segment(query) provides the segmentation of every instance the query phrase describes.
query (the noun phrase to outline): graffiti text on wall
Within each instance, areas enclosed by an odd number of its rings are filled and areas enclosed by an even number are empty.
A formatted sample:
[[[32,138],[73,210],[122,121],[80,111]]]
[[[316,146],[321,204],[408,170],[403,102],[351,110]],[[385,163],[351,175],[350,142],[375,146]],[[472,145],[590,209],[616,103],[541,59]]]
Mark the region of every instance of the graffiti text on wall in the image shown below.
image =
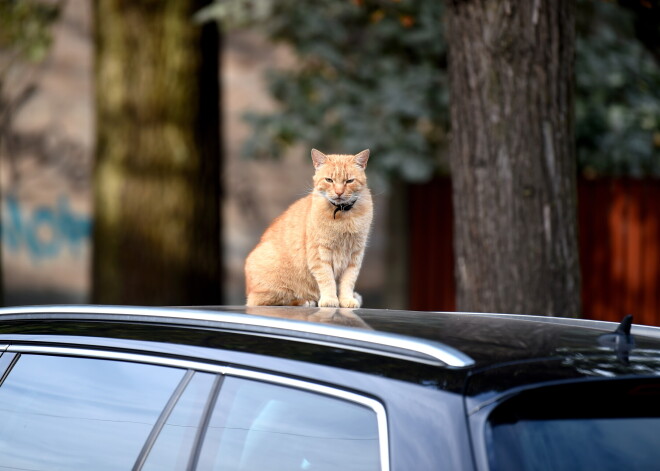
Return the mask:
[[[17,252],[25,248],[33,260],[40,260],[59,257],[65,249],[75,256],[80,254],[83,246],[89,243],[91,228],[91,219],[86,215],[75,213],[70,207],[68,198],[64,196],[60,197],[54,206],[40,206],[33,208],[25,208],[18,199],[9,195],[5,200],[2,222],[2,234],[3,248],[10,252]]]

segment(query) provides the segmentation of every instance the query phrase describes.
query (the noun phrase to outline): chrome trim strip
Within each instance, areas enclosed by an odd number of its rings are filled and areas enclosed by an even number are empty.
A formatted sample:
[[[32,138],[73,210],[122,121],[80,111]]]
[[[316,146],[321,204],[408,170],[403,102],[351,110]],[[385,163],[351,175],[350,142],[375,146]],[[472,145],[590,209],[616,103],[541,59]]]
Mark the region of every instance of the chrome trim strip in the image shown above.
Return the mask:
[[[67,356],[84,357],[154,364],[185,369],[192,369],[220,374],[225,374],[225,367],[193,361],[170,358],[165,358],[143,354],[138,354],[81,348],[28,345],[11,345],[7,351],[19,353],[50,354],[54,354]]]
[[[386,355],[394,355],[408,360],[457,368],[469,367],[475,363],[468,355],[441,343],[396,334],[351,328],[333,325],[246,314],[237,314],[219,311],[201,311],[179,308],[154,308],[114,306],[37,306],[31,307],[0,309],[0,321],[3,316],[19,315],[28,316],[51,315],[54,319],[79,318],[92,315],[117,316],[160,317],[172,320],[201,321],[213,323],[215,327],[246,333],[258,333],[276,336],[284,336],[291,340],[314,343],[326,342],[331,345],[338,345],[348,348],[360,348],[371,353]]]
[[[9,353],[6,355],[0,355],[0,387],[1,387],[9,373],[11,372],[20,355],[15,353]]]
[[[257,380],[304,390],[360,404],[371,409],[376,413],[379,436],[379,448],[381,463],[381,471],[390,471],[389,448],[389,437],[386,410],[382,403],[374,399],[344,390],[291,378],[233,367],[209,364],[198,361],[182,360],[149,355],[117,352],[91,349],[64,347],[21,345],[10,345],[6,350],[10,352],[57,355],[81,357],[134,362],[173,367],[204,372],[214,373],[225,376],[231,376]]]
[[[177,404],[183,393],[188,386],[194,375],[194,370],[187,370],[172,394],[169,399],[151,430],[133,466],[132,471],[141,471],[145,463],[147,458],[166,423]]]
[[[201,416],[201,420],[198,426],[190,453],[188,465],[186,469],[190,471],[194,471],[197,470],[201,454],[213,411],[215,408],[225,377],[224,375],[216,375]]]

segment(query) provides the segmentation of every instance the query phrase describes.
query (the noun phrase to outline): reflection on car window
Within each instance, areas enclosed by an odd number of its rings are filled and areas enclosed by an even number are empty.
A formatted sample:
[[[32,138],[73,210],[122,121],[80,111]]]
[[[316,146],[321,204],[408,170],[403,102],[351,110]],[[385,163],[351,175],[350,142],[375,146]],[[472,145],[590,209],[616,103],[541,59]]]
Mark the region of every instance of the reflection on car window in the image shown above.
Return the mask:
[[[631,379],[611,381],[587,381],[580,383],[561,384],[528,390],[514,396],[495,408],[489,416],[486,438],[491,470],[533,470],[537,471],[564,470],[643,470],[657,469],[660,462],[660,448],[658,444],[658,432],[660,428],[660,382],[656,379]],[[608,398],[604,402],[598,398]]]
[[[587,418],[571,419],[519,421],[514,424],[500,424],[493,428],[491,470],[527,470],[544,471],[563,470],[567,471],[594,470],[612,470],[641,471],[657,469],[660,463],[660,447],[658,447],[658,431],[660,431],[660,418]]]
[[[184,374],[182,370],[158,366],[105,360],[34,355],[22,355],[0,388],[0,463],[3,469],[27,469],[37,471],[56,470],[125,470],[131,468],[162,409]]]
[[[210,422],[200,457],[198,469],[222,471],[284,471],[299,470],[322,471],[372,471],[380,469],[377,418],[374,411],[364,406],[339,399],[292,388],[249,380],[227,377],[224,382]]]
[[[144,471],[170,471],[187,469],[193,444],[202,420],[202,415],[215,377],[214,375],[196,372],[167,420],[156,441],[142,469]]]

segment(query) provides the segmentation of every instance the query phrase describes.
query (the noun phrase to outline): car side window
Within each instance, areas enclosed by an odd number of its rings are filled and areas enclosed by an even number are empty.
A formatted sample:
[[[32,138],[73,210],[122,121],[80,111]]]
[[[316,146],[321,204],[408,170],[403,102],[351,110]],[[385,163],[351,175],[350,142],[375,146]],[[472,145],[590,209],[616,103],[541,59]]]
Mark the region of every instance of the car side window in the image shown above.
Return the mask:
[[[185,370],[138,363],[71,357],[22,354],[0,386],[0,453],[3,469],[28,469],[37,471],[54,469],[65,470],[93,469],[97,471],[124,469],[131,469],[153,427],[171,396],[185,374]]]
[[[286,386],[229,376],[224,379],[205,437],[198,463],[197,469],[221,471],[290,471],[294,470],[325,471],[335,470],[354,471],[375,471],[381,469],[379,450],[378,423],[376,413],[368,407],[342,399]]]

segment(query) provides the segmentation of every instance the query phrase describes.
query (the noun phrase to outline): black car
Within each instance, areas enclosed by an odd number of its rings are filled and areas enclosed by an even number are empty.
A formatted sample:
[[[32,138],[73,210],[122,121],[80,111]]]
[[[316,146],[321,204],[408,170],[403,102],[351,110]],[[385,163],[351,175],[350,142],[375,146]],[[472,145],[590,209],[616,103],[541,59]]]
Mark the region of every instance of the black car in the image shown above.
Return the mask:
[[[510,315],[275,307],[269,308],[147,308],[80,306],[52,306],[0,309],[0,470],[134,470],[309,471],[542,470],[647,470],[660,469],[660,329],[633,325],[568,319]]]

